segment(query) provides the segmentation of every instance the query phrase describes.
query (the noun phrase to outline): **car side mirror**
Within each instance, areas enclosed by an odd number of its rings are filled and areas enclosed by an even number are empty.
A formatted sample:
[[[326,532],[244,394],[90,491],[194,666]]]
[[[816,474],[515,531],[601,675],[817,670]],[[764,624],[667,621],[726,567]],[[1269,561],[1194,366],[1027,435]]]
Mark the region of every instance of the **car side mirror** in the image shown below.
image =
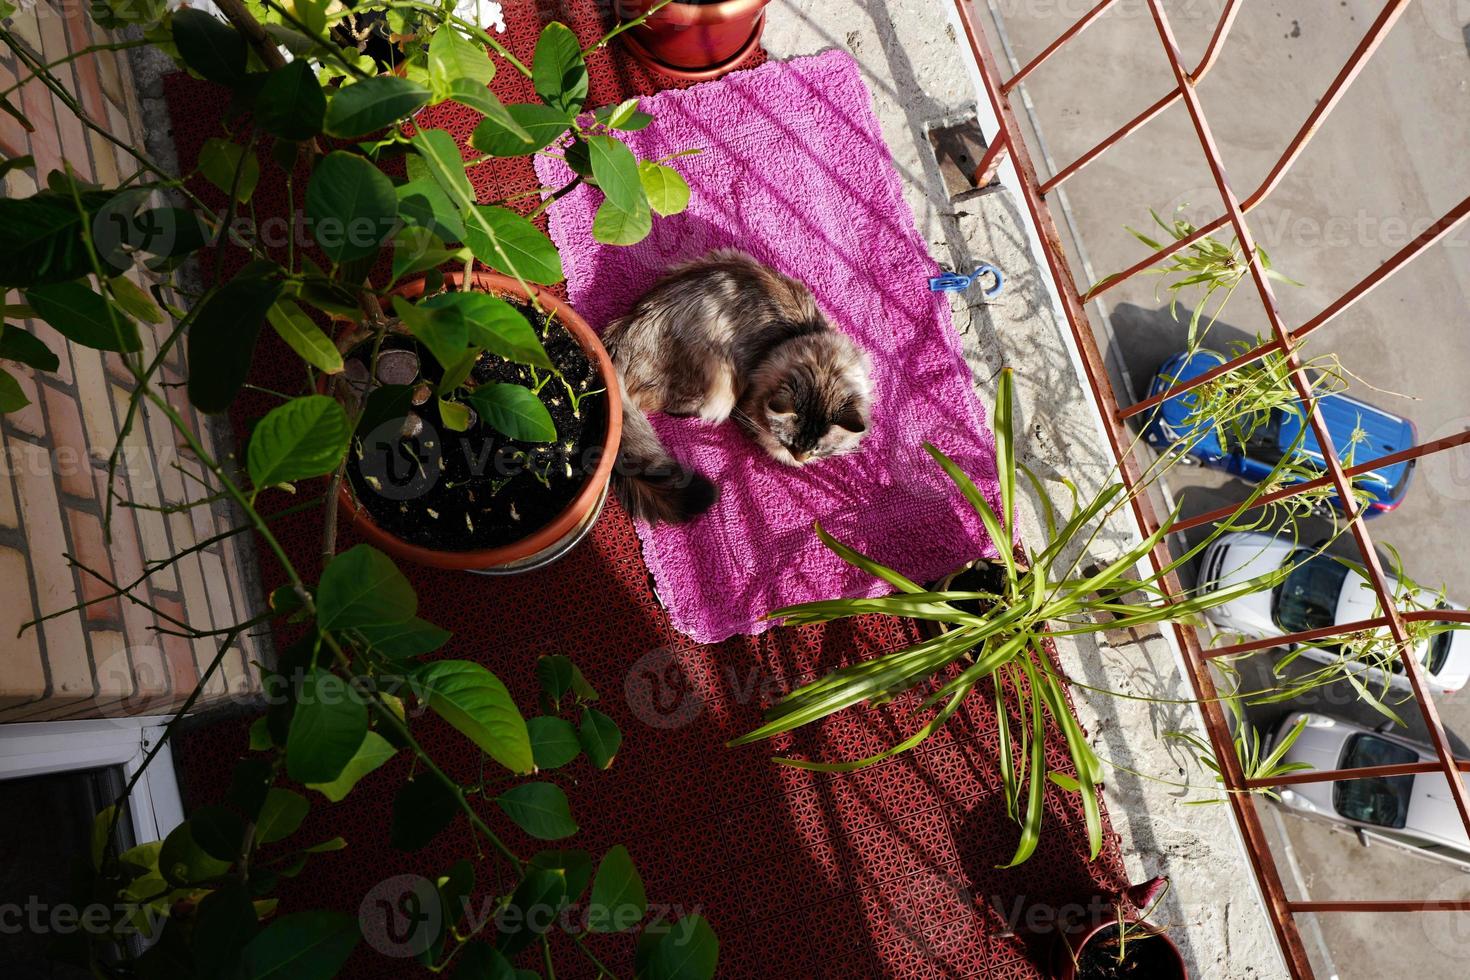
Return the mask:
[[[1376,727],[1374,731],[1379,734],[1387,734],[1394,730],[1397,726],[1393,720],[1385,720]]]
[[[1366,832],[1363,828],[1356,828],[1355,832],[1359,843],[1362,847],[1367,847],[1371,846],[1371,840]]]

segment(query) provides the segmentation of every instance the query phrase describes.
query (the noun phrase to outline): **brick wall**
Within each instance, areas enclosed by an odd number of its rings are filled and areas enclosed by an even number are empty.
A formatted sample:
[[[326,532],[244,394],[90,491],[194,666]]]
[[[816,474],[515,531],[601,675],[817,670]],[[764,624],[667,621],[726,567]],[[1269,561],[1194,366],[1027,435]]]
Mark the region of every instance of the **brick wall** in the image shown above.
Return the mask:
[[[6,318],[40,336],[61,359],[60,371],[49,375],[7,362],[31,404],[0,419],[0,576],[6,590],[0,608],[0,722],[162,712],[183,702],[215,655],[218,640],[170,635],[170,620],[205,629],[231,625],[254,615],[257,591],[242,561],[245,535],[188,554],[133,591],[141,603],[118,599],[104,580],[128,584],[141,577],[146,563],[180,554],[231,526],[230,515],[220,505],[175,509],[202,496],[200,467],[161,412],[145,404],[126,440],[116,480],[109,538],[102,523],[108,488],[106,468],[134,385],[118,356],[69,345],[48,325]],[[6,158],[32,154],[36,167],[6,175],[4,193],[23,197],[64,160],[84,179],[112,186],[137,169],[131,157],[83,127],[57,96],[35,80],[10,97],[35,127],[29,134],[11,115],[0,113],[0,150]],[[93,119],[126,144],[142,147],[143,126],[125,52],[101,51],[52,69]],[[92,24],[81,0],[51,6],[38,0],[32,9],[19,11],[6,26],[47,63],[108,38]],[[254,689],[255,639],[228,653],[200,702],[207,705]],[[169,399],[214,454],[211,426],[189,408],[180,388],[169,388]],[[0,59],[0,88],[8,88],[27,74],[7,49]],[[165,383],[179,383],[183,365],[175,347],[162,374]],[[22,624],[76,605],[87,601],[86,609],[53,616],[17,635]],[[158,342],[144,329],[145,352],[152,358]],[[95,577],[68,561],[67,554],[102,577]],[[147,279],[136,271],[129,276],[146,288]]]

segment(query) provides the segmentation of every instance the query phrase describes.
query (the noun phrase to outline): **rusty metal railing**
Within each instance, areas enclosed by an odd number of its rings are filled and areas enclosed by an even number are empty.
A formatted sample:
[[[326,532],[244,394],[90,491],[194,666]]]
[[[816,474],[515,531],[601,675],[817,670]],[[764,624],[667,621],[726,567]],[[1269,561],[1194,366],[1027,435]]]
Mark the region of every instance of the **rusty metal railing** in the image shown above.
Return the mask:
[[[1470,443],[1470,430],[1346,468],[1339,459],[1326,424],[1312,399],[1312,384],[1297,353],[1300,339],[1340,315],[1470,217],[1470,196],[1306,322],[1292,329],[1286,324],[1244,218],[1277,187],[1408,6],[1410,0],[1388,0],[1262,182],[1243,199],[1232,188],[1196,87],[1216,62],[1240,8],[1239,0],[1226,0],[1205,53],[1193,70],[1184,65],[1174,31],[1160,0],[1146,0],[1153,31],[1172,69],[1175,85],[1156,102],[1045,180],[1039,175],[1012,105],[1012,95],[1031,72],[1060,52],[1118,1],[1102,0],[1011,76],[1003,78],[988,38],[965,0],[955,0],[958,15],[999,127],[979,168],[989,176],[1008,154],[1014,168],[1120,474],[1129,491],[1139,488],[1142,475],[1126,420],[1190,389],[1271,353],[1282,358],[1322,451],[1326,472],[1322,477],[1261,496],[1256,507],[1329,486],[1336,490],[1381,614],[1360,622],[1205,650],[1194,628],[1173,627],[1195,696],[1199,699],[1230,804],[1285,961],[1295,978],[1313,976],[1295,917],[1320,912],[1467,911],[1468,901],[1392,900],[1308,901],[1288,898],[1249,791],[1272,786],[1353,778],[1438,772],[1444,775],[1460,817],[1470,835],[1470,793],[1458,773],[1470,770],[1470,760],[1456,760],[1406,624],[1425,620],[1470,622],[1470,615],[1450,610],[1400,610],[1350,487],[1352,477],[1385,465],[1439,453]],[[1241,770],[1207,662],[1211,659],[1371,629],[1389,631],[1430,737],[1437,760],[1406,765],[1300,772],[1267,780],[1247,779]],[[1123,406],[1114,391],[1084,305],[1207,235],[1226,228],[1237,238],[1271,329],[1268,340],[1212,370],[1135,404]],[[1166,109],[1183,102],[1221,200],[1221,216],[1084,291],[1077,287],[1046,195]],[[1145,493],[1129,492],[1134,518],[1146,536],[1159,528],[1158,516]],[[1200,515],[1179,525],[1180,530],[1222,520],[1234,511],[1229,508]],[[1172,561],[1163,542],[1149,556],[1156,573]],[[1169,594],[1185,592],[1172,573],[1163,580]]]

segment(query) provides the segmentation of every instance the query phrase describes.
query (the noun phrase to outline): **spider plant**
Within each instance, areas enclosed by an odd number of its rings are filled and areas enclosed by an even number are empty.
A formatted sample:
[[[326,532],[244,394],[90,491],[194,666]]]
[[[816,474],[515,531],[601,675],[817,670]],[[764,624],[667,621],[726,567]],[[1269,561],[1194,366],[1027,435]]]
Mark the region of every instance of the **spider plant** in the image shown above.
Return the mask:
[[[1277,584],[1291,569],[1282,568],[1227,590],[1171,593],[1164,578],[1189,563],[1235,522],[1229,519],[1158,571],[1134,575],[1179,520],[1177,507],[1158,531],[1100,568],[1083,570],[1084,554],[1104,524],[1129,502],[1124,486],[1113,481],[1084,504],[1071,483],[1072,509],[1063,519],[1037,477],[1015,459],[1011,371],[1000,374],[994,414],[999,506],[995,508],[965,472],[934,445],[924,446],[976,512],[998,553],[995,591],[924,586],[856,551],[816,527],[821,541],[846,561],[891,585],[897,591],[885,597],[822,600],[777,610],[769,615],[794,625],[818,623],[871,613],[886,613],[935,623],[938,633],[904,649],[842,668],[789,694],[767,711],[764,724],[730,743],[747,744],[789,732],[861,703],[888,700],[910,690],[924,693],[920,711],[933,712],[915,734],[867,758],[831,763],[778,757],[784,764],[822,771],[846,771],[873,764],[914,747],[938,730],[971,694],[993,697],[1000,720],[1000,766],[1008,811],[1021,827],[1020,840],[1007,868],[1029,859],[1040,840],[1046,782],[1080,795],[1093,857],[1103,843],[1098,793],[1102,764],[1088,743],[1068,701],[1067,680],[1055,669],[1047,639],[1174,621],[1190,621],[1212,608]],[[1041,505],[1047,539],[1041,548],[1009,547],[1016,538],[1015,511],[1018,473],[1030,482]],[[1064,737],[1074,773],[1048,771],[1045,760],[1045,725],[1048,714]],[[1238,519],[1262,492],[1258,487],[1235,514]],[[1016,692],[1012,702],[1003,695],[1008,687]]]
[[[1304,730],[1308,719],[1303,716],[1269,753],[1264,754],[1264,738],[1257,728],[1246,721],[1239,697],[1227,697],[1223,702],[1234,718],[1236,733],[1232,743],[1241,771],[1247,779],[1271,779],[1294,772],[1313,768],[1308,762],[1285,763],[1281,761]],[[1222,768],[1211,745],[1194,733],[1171,731],[1164,736],[1187,744],[1194,752],[1198,763],[1214,775],[1217,783],[1223,784]],[[1188,801],[1187,805],[1207,805],[1223,802],[1224,796]],[[1272,789],[1265,787],[1248,791],[1277,800],[1281,797]]]
[[[1192,311],[1189,324],[1188,344],[1192,349],[1201,337],[1199,326],[1203,313],[1215,296],[1219,297],[1214,310],[1204,328],[1206,333],[1218,318],[1235,290],[1249,274],[1249,263],[1237,237],[1228,243],[1207,234],[1166,259],[1162,265],[1146,272],[1164,278],[1163,288],[1171,294],[1170,313],[1177,318],[1177,307],[1182,295],[1198,286],[1203,293]],[[1177,216],[1171,221],[1165,221],[1154,209],[1149,210],[1154,223],[1176,242],[1196,233],[1196,226],[1186,219]],[[1304,285],[1274,269],[1267,253],[1258,244],[1254,251],[1267,277],[1291,285]],[[1147,247],[1159,252],[1165,247],[1162,242],[1139,230],[1125,225],[1126,230]],[[1178,210],[1183,210],[1188,204],[1181,204]]]

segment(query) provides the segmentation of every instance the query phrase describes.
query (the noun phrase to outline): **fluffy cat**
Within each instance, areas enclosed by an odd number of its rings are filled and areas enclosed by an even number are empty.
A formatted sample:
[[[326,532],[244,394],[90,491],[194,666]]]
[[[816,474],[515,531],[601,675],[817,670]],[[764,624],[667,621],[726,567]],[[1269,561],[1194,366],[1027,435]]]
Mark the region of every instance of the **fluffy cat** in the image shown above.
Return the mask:
[[[870,423],[870,365],[866,354],[848,337],[830,325],[805,285],[765,266],[741,251],[721,250],[670,270],[634,307],[630,314],[613,322],[602,337],[618,370],[623,392],[623,435],[614,486],[628,512],[651,522],[686,522],[711,507],[719,493],[710,481],[675,461],[658,439],[645,414],[657,411],[719,423],[733,417],[772,458],[791,467],[857,449]]]

